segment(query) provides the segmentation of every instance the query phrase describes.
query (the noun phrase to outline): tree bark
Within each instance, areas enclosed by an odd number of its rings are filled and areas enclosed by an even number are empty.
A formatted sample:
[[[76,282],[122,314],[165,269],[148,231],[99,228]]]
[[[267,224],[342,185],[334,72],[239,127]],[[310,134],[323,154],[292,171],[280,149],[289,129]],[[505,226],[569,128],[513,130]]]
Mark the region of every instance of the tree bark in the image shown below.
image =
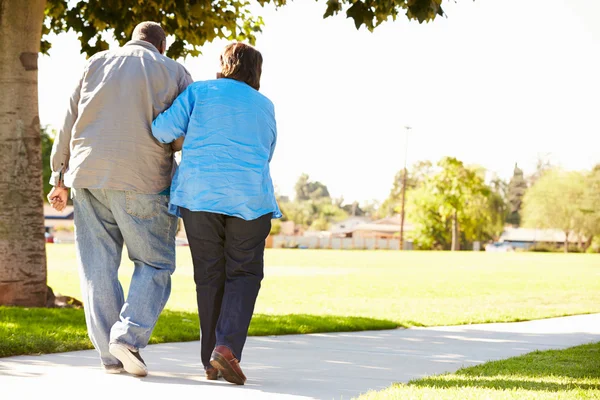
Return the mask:
[[[0,305],[44,306],[46,302],[46,260],[44,232],[41,143],[38,112],[37,65],[46,0],[0,0],[0,203]]]
[[[458,219],[457,211],[455,209],[454,212],[452,219],[452,240],[451,249],[452,251],[456,251],[460,250],[460,233]]]

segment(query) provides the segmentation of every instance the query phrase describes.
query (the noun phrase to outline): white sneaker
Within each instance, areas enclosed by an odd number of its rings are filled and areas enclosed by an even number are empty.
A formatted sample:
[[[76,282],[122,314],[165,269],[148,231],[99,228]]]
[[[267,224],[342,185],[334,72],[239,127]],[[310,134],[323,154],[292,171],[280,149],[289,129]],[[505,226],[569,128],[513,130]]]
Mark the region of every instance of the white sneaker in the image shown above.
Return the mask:
[[[148,373],[147,367],[144,361],[140,355],[138,351],[132,351],[126,346],[122,344],[118,343],[111,343],[109,347],[110,353],[118,359],[123,365],[124,370],[130,374],[142,377],[147,375]]]

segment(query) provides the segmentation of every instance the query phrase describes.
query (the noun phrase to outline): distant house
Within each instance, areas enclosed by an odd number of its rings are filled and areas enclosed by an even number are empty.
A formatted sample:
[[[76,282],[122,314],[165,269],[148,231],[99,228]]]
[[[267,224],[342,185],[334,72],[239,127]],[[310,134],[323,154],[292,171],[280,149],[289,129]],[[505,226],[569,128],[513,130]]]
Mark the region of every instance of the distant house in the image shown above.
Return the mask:
[[[528,249],[536,244],[543,244],[555,246],[557,247],[564,246],[565,240],[565,234],[563,231],[556,229],[537,229],[515,228],[506,228],[500,237],[499,242],[509,245],[513,248],[517,249]],[[571,234],[569,237],[569,244],[577,244],[580,239],[577,235]]]
[[[374,238],[391,239],[399,236],[400,230],[400,215],[395,215],[397,216],[390,217],[367,223],[363,223],[358,225],[353,228],[351,237],[360,238]],[[405,220],[404,223],[404,232],[405,234],[413,230],[413,225],[409,222]]]
[[[330,232],[333,237],[352,237],[352,233],[355,227],[362,224],[370,223],[371,219],[367,217],[350,217],[345,220],[331,225]]]

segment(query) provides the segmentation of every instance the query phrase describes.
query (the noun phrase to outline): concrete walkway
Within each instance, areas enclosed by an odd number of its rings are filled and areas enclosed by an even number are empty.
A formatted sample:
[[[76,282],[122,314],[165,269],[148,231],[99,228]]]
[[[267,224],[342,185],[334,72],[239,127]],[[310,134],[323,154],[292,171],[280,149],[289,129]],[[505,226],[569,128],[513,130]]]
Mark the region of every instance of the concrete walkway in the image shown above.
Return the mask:
[[[199,358],[199,342],[191,342],[148,346],[142,353],[150,368],[150,375],[145,378],[135,378],[126,374],[116,375],[104,375],[94,351],[85,351],[39,356],[0,358],[0,399],[119,399],[272,399],[294,399],[305,398],[328,399],[350,399],[371,389],[382,389],[394,382],[403,382],[428,375],[454,371],[462,367],[515,356],[536,350],[559,349],[600,340],[600,314],[595,314],[518,323],[428,328],[370,332],[260,337],[249,338],[244,355],[242,366],[249,379],[246,385],[241,387],[228,384],[224,381],[212,382],[204,380]]]

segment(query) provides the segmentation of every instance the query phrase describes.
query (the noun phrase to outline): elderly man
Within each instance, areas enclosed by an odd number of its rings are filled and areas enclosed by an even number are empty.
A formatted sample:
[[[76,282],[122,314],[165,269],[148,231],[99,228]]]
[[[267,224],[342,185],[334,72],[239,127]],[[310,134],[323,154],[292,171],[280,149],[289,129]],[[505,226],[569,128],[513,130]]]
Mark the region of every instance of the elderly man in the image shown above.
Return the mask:
[[[98,53],[90,59],[74,92],[62,127],[55,141],[51,158],[53,191],[48,196],[51,203],[57,210],[62,210],[67,203],[68,188],[71,188],[75,212],[75,240],[88,333],[106,371],[110,373],[125,371],[138,376],[147,376],[147,368],[138,350],[146,346],[154,326],[170,295],[172,274],[175,268],[175,237],[178,219],[168,214],[169,190],[174,165],[173,153],[181,148],[181,143],[161,144],[152,137],[151,128],[152,120],[170,105],[192,81],[190,74],[179,64],[163,55],[166,49],[166,34],[158,23],[144,21],[135,28],[130,42],[118,49]],[[135,266],[127,300],[118,279],[118,272],[124,243]]]

